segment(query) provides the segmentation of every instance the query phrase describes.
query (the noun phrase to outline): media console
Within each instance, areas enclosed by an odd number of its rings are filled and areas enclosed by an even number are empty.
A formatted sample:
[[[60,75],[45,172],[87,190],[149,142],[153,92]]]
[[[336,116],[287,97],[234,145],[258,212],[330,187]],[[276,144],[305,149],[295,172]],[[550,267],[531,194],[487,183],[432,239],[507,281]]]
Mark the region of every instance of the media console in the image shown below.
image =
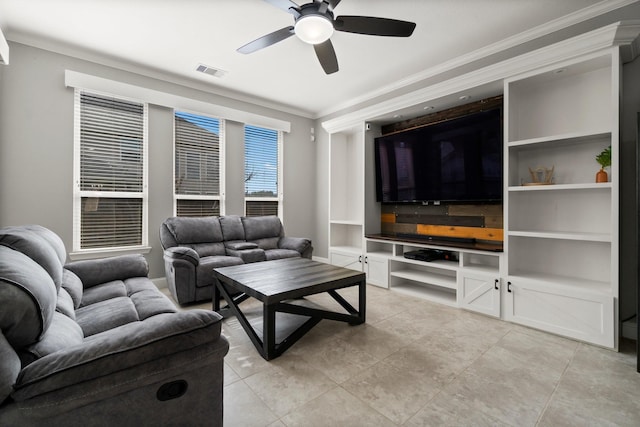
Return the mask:
[[[377,275],[368,274],[369,283],[412,296],[456,307],[462,307],[496,317],[500,317],[500,280],[503,261],[502,245],[480,242],[462,241],[458,239],[435,240],[422,238],[421,235],[402,238],[395,234],[373,234],[365,236],[366,248],[363,264],[370,273],[375,265]]]
[[[493,252],[503,252],[503,244],[500,242],[491,242],[481,241],[471,238],[465,238],[442,236],[437,236],[403,233],[397,233],[393,234],[369,234],[364,237],[374,239],[387,240],[395,242],[404,242],[457,248]]]

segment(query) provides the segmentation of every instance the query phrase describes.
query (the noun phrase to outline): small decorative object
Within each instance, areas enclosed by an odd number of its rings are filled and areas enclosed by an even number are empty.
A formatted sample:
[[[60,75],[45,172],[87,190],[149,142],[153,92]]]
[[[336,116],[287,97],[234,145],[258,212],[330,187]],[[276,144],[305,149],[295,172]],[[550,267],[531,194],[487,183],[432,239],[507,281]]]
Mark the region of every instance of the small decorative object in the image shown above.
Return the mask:
[[[611,166],[611,146],[609,146],[596,156],[596,161],[601,165],[601,169],[597,172],[596,177],[596,182],[599,183],[604,182],[608,182],[608,175],[604,168]]]
[[[555,165],[549,168],[539,166],[534,169],[533,170],[530,166],[529,169],[530,174],[532,182],[523,184],[524,185],[549,185],[553,184],[553,177]]]

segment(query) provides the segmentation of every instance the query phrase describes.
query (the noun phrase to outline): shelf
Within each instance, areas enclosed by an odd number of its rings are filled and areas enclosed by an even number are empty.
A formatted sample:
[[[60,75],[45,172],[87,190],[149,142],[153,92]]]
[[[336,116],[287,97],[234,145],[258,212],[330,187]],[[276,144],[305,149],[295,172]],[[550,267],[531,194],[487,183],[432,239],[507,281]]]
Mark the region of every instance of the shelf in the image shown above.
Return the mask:
[[[421,267],[430,268],[428,267],[434,268],[453,271],[457,271],[459,268],[459,262],[457,261],[438,260],[430,261],[423,261],[406,258],[402,256],[395,256],[390,259],[396,262],[415,265]]]
[[[391,290],[410,296],[419,298],[455,307],[457,306],[457,297],[455,291],[449,290],[450,289],[437,288],[430,286],[417,284],[409,282],[404,282],[395,284],[390,287]]]
[[[456,277],[431,272],[412,270],[400,270],[398,271],[391,271],[389,276],[422,283],[455,290],[457,289]]]
[[[592,183],[570,184],[537,185],[519,186],[509,186],[507,190],[510,192],[545,191],[557,191],[580,190],[611,190],[613,186],[611,182],[606,183]]]
[[[337,220],[338,219],[334,219],[330,220],[331,225],[332,224],[345,225],[358,226],[362,226],[362,221],[354,220],[343,219]]]
[[[602,242],[609,243],[613,240],[611,234],[603,233],[592,233],[570,232],[558,232],[536,231],[517,231],[513,230],[506,233],[510,237],[522,237],[542,239],[569,240],[595,242]]]
[[[531,146],[543,144],[564,145],[569,145],[586,142],[592,140],[600,140],[611,137],[611,132],[607,130],[603,131],[578,132],[574,132],[556,135],[512,141],[508,142],[507,146],[511,148],[518,147]]]
[[[539,282],[558,288],[563,288],[568,291],[573,292],[578,291],[583,292],[587,292],[600,295],[612,295],[611,284],[606,282],[556,275],[541,273],[534,273],[525,272],[509,275],[508,280],[516,284],[518,281]]]

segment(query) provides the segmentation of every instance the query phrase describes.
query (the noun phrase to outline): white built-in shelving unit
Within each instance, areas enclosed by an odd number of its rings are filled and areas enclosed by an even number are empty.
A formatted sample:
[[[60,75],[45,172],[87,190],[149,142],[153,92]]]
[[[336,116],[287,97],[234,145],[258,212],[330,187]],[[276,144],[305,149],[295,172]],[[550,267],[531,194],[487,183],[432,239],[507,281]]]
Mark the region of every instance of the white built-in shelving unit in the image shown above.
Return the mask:
[[[331,263],[367,272],[368,283],[429,300],[482,313],[538,329],[614,349],[618,346],[620,148],[619,135],[621,60],[632,61],[638,53],[640,22],[614,24],[393,99],[322,123],[330,135],[329,176],[329,257]],[[374,237],[380,233],[380,204],[376,202],[373,151],[373,139],[380,134],[375,117],[447,97],[454,99],[472,88],[475,80],[480,92],[497,84],[504,96],[504,252],[447,247]],[[453,260],[425,262],[404,258],[404,252],[426,248],[448,250],[455,256]],[[610,145],[612,149],[612,165],[608,168],[609,182],[595,183],[595,174],[600,169],[594,157]],[[554,179],[550,185],[531,185],[530,169],[554,167]]]
[[[516,76],[505,81],[505,175],[508,185],[505,197],[505,214],[507,265],[507,293],[505,301],[505,319],[609,347],[616,346],[616,303],[618,295],[618,229],[619,153],[618,135],[620,60],[617,48],[612,48]],[[609,145],[612,149],[612,165],[608,169],[609,183],[595,183],[595,174],[600,168],[594,158]],[[554,167],[554,179],[551,185],[524,185],[531,182],[529,169]]]

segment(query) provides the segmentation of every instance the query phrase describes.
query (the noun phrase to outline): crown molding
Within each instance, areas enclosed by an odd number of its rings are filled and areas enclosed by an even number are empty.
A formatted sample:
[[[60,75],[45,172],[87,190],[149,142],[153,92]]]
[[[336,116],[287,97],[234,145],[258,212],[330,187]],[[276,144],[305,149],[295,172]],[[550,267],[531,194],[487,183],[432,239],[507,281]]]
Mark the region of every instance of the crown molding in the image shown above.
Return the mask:
[[[2,32],[2,30],[0,27],[0,64],[8,65],[9,63],[9,47],[7,42]]]
[[[353,98],[346,102],[332,107],[318,113],[318,118],[327,116],[331,114],[363,103],[375,98],[452,70],[484,58],[515,47],[552,33],[612,11],[638,2],[638,0],[605,0],[575,12],[553,20],[495,43],[445,62],[433,67],[370,92],[363,96]]]
[[[517,76],[537,69],[568,61],[568,60],[611,47],[637,45],[638,34],[640,34],[640,21],[631,21],[612,24],[601,28],[491,65],[469,73],[420,89],[409,94],[399,96],[345,115],[322,122],[322,126],[329,134],[355,128],[365,121],[376,119],[392,112],[420,104],[449,95]]]

